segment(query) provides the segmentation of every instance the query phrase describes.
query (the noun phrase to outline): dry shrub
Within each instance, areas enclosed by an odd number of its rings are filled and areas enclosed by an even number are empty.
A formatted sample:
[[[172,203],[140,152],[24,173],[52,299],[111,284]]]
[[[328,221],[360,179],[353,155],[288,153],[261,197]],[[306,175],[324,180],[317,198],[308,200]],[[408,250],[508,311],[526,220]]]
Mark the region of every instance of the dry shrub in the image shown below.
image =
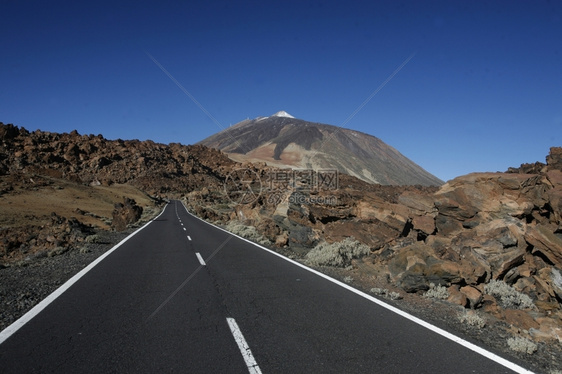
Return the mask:
[[[345,267],[351,265],[351,260],[355,258],[360,258],[370,253],[370,247],[357,241],[352,237],[348,237],[342,241],[329,244],[329,243],[324,242],[318,245],[309,252],[306,256],[306,260],[309,265],[316,266],[322,266]]]

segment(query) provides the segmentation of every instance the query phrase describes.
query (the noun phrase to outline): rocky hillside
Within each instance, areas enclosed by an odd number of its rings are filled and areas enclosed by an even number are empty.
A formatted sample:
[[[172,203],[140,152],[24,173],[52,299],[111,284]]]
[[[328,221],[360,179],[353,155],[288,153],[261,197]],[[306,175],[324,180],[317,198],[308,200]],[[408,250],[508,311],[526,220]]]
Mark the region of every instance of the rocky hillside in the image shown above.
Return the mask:
[[[235,163],[218,151],[201,146],[186,146],[179,144],[162,145],[149,141],[127,140],[108,140],[99,135],[80,135],[76,131],[62,134],[37,131],[30,132],[26,129],[0,123],[0,252],[0,265],[44,255],[55,255],[79,246],[87,240],[96,240],[96,230],[122,230],[153,210],[161,197],[178,197],[201,186],[221,190],[226,174]]]
[[[280,251],[316,266],[355,266],[357,272],[388,281],[387,287],[410,293],[435,295],[453,304],[479,311],[487,321],[497,320],[506,322],[517,334],[536,341],[559,341],[562,333],[562,148],[552,148],[546,164],[523,165],[506,173],[476,173],[456,178],[439,188],[395,187],[368,184],[351,177],[340,175],[340,188],[332,190],[308,190],[295,187],[280,191],[267,190],[253,203],[222,209],[196,191],[190,194],[187,203],[202,216],[230,227],[262,243],[277,246]],[[236,220],[247,226],[255,227],[256,231],[244,231],[231,223]],[[368,246],[368,252],[354,251],[362,245]]]
[[[309,169],[335,169],[368,182],[386,185],[410,185],[439,186],[444,182],[432,175],[394,149],[376,137],[360,132],[325,124],[314,123],[294,118],[285,112],[279,112],[269,117],[261,117],[251,120],[245,120],[222,131],[200,142],[204,145],[221,150],[237,161],[265,162],[267,165],[282,168]]]
[[[132,184],[152,195],[171,194],[180,194],[202,184],[213,186],[222,183],[221,170],[235,164],[221,153],[201,146],[185,146],[177,143],[167,145],[155,143],[151,141],[127,140],[108,140],[99,135],[81,135],[75,132],[61,134],[38,131],[30,132],[23,128],[0,123],[0,175],[23,173],[43,175],[70,180],[85,184],[93,185]]]

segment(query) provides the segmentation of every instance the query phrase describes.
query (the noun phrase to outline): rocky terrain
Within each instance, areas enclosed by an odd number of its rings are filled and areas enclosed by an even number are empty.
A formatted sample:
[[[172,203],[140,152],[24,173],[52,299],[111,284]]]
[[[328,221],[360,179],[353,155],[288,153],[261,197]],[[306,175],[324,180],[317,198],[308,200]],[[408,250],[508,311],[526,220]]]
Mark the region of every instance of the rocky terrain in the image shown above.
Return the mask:
[[[104,139],[101,135],[59,134],[28,130],[0,123],[0,291],[3,305],[0,309],[3,326],[25,311],[69,275],[65,267],[77,270],[89,254],[110,248],[110,242],[156,214],[166,198],[180,198],[192,212],[209,221],[348,282],[405,309],[492,346],[531,361],[544,372],[562,368],[562,226],[562,148],[552,148],[544,163],[524,164],[505,173],[476,173],[456,178],[439,187],[415,185],[396,186],[373,184],[342,173],[326,174],[321,171],[300,172],[268,166],[259,162],[236,163],[219,151],[202,146],[164,145],[149,141]]]
[[[282,111],[271,116],[242,121],[198,143],[226,152],[232,159],[241,162],[264,162],[269,166],[280,168],[313,169],[334,169],[368,182],[386,185],[412,185],[439,186],[444,182],[429,173],[378,138],[361,132],[325,124],[315,123],[295,118]]]
[[[152,196],[180,194],[193,189],[200,185],[215,186],[222,183],[221,171],[234,163],[218,151],[209,150],[201,146],[185,146],[177,143],[167,145],[155,143],[151,141],[127,140],[108,140],[99,135],[81,135],[75,132],[61,134],[38,131],[30,132],[23,128],[0,123],[0,142],[2,140],[0,158],[0,175],[34,174],[73,181],[93,186],[120,184],[130,184],[141,189]]]
[[[178,197],[203,185],[216,190],[222,188],[225,172],[235,163],[219,152],[200,146],[185,146],[178,144],[163,145],[149,141],[127,140],[108,140],[99,135],[81,135],[76,132],[60,134],[38,131],[30,132],[23,128],[0,123],[0,203],[2,207],[0,214],[0,264],[7,264],[45,254],[53,254],[74,248],[95,237],[96,230],[124,230],[127,226],[141,218],[143,210],[149,215],[162,203],[161,196]]]
[[[373,294],[396,299],[407,297],[414,305],[419,298],[412,299],[410,295],[423,296],[466,311],[458,314],[458,322],[478,328],[501,329],[511,337],[495,345],[500,349],[508,347],[524,357],[541,350],[560,350],[562,342],[562,167],[562,148],[552,148],[545,164],[539,163],[512,168],[507,173],[476,173],[459,177],[439,187],[372,185],[340,173],[338,189],[316,189],[292,183],[285,189],[271,189],[276,180],[266,182],[259,196],[247,204],[225,205],[226,200],[209,199],[208,191],[194,191],[187,195],[185,203],[201,216],[266,246],[275,246],[280,252],[324,271],[336,267],[344,269],[339,273],[343,278],[361,279],[363,287],[371,283]],[[246,165],[261,179],[275,178],[276,171],[268,173],[252,165]],[[554,360],[559,369],[562,362]]]

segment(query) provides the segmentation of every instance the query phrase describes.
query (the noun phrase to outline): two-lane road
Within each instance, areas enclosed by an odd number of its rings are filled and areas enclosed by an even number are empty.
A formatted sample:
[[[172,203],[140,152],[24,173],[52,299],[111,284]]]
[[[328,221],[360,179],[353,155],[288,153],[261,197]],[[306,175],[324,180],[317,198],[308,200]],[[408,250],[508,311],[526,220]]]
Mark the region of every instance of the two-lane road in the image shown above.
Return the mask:
[[[316,273],[201,221],[188,213],[180,202],[174,201],[168,205],[160,216],[118,247],[33,318],[12,334],[3,333],[5,340],[0,346],[0,371],[4,373],[64,373],[151,372],[224,373],[273,372],[316,373],[497,373],[512,372],[508,368],[394,312]]]

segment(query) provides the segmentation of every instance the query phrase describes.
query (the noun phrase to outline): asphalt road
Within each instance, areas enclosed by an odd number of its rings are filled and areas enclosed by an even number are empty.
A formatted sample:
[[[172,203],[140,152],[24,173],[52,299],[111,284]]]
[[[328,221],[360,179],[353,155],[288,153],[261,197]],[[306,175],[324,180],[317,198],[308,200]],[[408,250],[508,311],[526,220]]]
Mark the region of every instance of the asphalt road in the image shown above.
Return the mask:
[[[180,202],[174,201],[167,206],[162,214],[111,253],[27,323],[0,344],[0,373],[260,373],[510,373],[510,369],[385,308],[319,275],[199,220],[188,213]]]

